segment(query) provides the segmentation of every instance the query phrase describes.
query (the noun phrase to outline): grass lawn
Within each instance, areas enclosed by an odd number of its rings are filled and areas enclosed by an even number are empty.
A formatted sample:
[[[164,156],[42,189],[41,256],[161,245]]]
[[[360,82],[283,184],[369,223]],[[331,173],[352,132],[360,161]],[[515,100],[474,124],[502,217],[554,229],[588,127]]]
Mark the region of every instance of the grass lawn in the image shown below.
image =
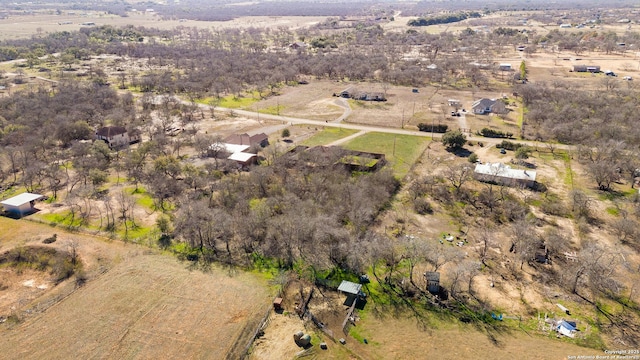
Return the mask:
[[[430,140],[426,138],[408,135],[400,135],[372,132],[360,136],[345,144],[344,147],[350,150],[362,151],[385,154],[387,160],[392,168],[395,175],[399,178],[403,178],[409,171],[412,166],[418,159],[426,147]]]
[[[219,107],[233,109],[246,109],[253,104],[260,101],[259,97],[254,96],[257,94],[245,94],[238,97],[234,95],[230,95],[225,97],[220,98],[220,102],[215,106]],[[196,104],[197,103],[208,105],[212,97],[205,98],[196,100]]]
[[[335,141],[354,134],[358,132],[358,130],[347,129],[339,128],[324,128],[324,129],[311,137],[302,142],[302,144],[310,147],[324,145],[331,143]]]

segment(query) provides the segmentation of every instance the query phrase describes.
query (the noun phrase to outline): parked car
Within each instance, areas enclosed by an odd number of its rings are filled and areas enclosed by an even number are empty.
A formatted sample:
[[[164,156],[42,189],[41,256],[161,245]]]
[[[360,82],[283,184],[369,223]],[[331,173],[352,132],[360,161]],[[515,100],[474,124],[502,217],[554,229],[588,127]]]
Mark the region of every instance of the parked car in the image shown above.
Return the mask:
[[[500,150],[501,155],[502,154],[506,154],[506,149],[502,148]]]
[[[633,80],[631,76],[624,76],[623,79],[629,81]]]

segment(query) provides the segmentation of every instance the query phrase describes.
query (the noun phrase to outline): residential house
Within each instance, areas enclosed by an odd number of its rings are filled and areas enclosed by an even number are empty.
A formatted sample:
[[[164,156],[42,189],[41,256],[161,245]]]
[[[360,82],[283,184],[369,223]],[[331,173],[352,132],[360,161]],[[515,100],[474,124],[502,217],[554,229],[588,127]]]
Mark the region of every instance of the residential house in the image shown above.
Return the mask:
[[[573,71],[576,72],[584,72],[599,73],[601,70],[600,66],[590,65],[574,65],[573,67]]]
[[[349,98],[357,100],[368,101],[385,101],[387,100],[383,92],[366,92],[358,90],[354,87],[348,87],[338,94],[337,95],[344,98]]]
[[[248,152],[250,145],[246,144],[241,145],[239,144],[234,144],[218,142],[210,145],[208,154],[213,157],[225,159],[237,162],[239,168],[245,168],[256,163],[257,163],[257,155],[253,153]]]
[[[95,136],[95,140],[102,140],[106,142],[110,148],[119,148],[140,141],[140,135],[139,131],[134,130],[129,133],[126,128],[119,126],[107,126],[101,128],[96,131]]]
[[[252,146],[256,144],[260,145],[261,147],[265,147],[269,145],[268,136],[264,133],[256,134],[252,136],[246,133],[241,134],[235,134],[231,135],[224,139],[224,142],[230,144],[243,145],[247,145]]]
[[[472,111],[476,114],[486,114],[490,113],[503,114],[507,113],[506,105],[503,101],[494,99],[483,98],[475,101],[472,105]]]
[[[513,169],[507,165],[500,163],[486,163],[484,164],[477,164],[474,171],[474,178],[479,181],[496,183],[501,185],[510,186],[519,186],[534,187],[536,183],[536,171]]]
[[[305,43],[303,42],[295,42],[289,45],[290,48],[296,50],[301,49],[305,49],[309,46]]]

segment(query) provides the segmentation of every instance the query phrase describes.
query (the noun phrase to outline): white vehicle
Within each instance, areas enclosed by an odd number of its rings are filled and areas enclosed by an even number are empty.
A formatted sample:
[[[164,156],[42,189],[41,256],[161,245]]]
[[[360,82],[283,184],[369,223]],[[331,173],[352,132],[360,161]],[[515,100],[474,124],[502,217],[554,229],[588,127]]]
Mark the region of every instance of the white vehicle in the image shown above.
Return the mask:
[[[631,76],[624,76],[623,79],[629,81],[633,80]]]

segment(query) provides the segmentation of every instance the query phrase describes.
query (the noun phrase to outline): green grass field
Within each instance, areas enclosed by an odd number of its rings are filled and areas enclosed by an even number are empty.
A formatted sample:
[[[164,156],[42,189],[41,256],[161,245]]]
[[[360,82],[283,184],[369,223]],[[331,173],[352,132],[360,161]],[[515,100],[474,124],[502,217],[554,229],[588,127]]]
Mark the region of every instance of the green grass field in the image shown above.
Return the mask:
[[[259,97],[256,98],[257,94],[248,94],[244,94],[238,97],[234,95],[230,95],[225,97],[220,98],[220,102],[216,105],[219,107],[233,109],[246,109],[256,102],[260,101]],[[196,100],[196,103],[208,105],[213,98],[214,97],[205,98]]]
[[[309,138],[302,142],[302,144],[310,147],[317,146],[326,145],[338,140],[354,134],[358,132],[357,130],[338,128],[326,128]]]
[[[392,168],[394,173],[398,178],[402,178],[408,173],[412,166],[418,159],[426,147],[430,140],[426,138],[407,135],[397,135],[373,132],[362,135],[345,144],[344,147],[349,150],[364,151],[376,153],[382,153],[386,155],[386,158]]]

